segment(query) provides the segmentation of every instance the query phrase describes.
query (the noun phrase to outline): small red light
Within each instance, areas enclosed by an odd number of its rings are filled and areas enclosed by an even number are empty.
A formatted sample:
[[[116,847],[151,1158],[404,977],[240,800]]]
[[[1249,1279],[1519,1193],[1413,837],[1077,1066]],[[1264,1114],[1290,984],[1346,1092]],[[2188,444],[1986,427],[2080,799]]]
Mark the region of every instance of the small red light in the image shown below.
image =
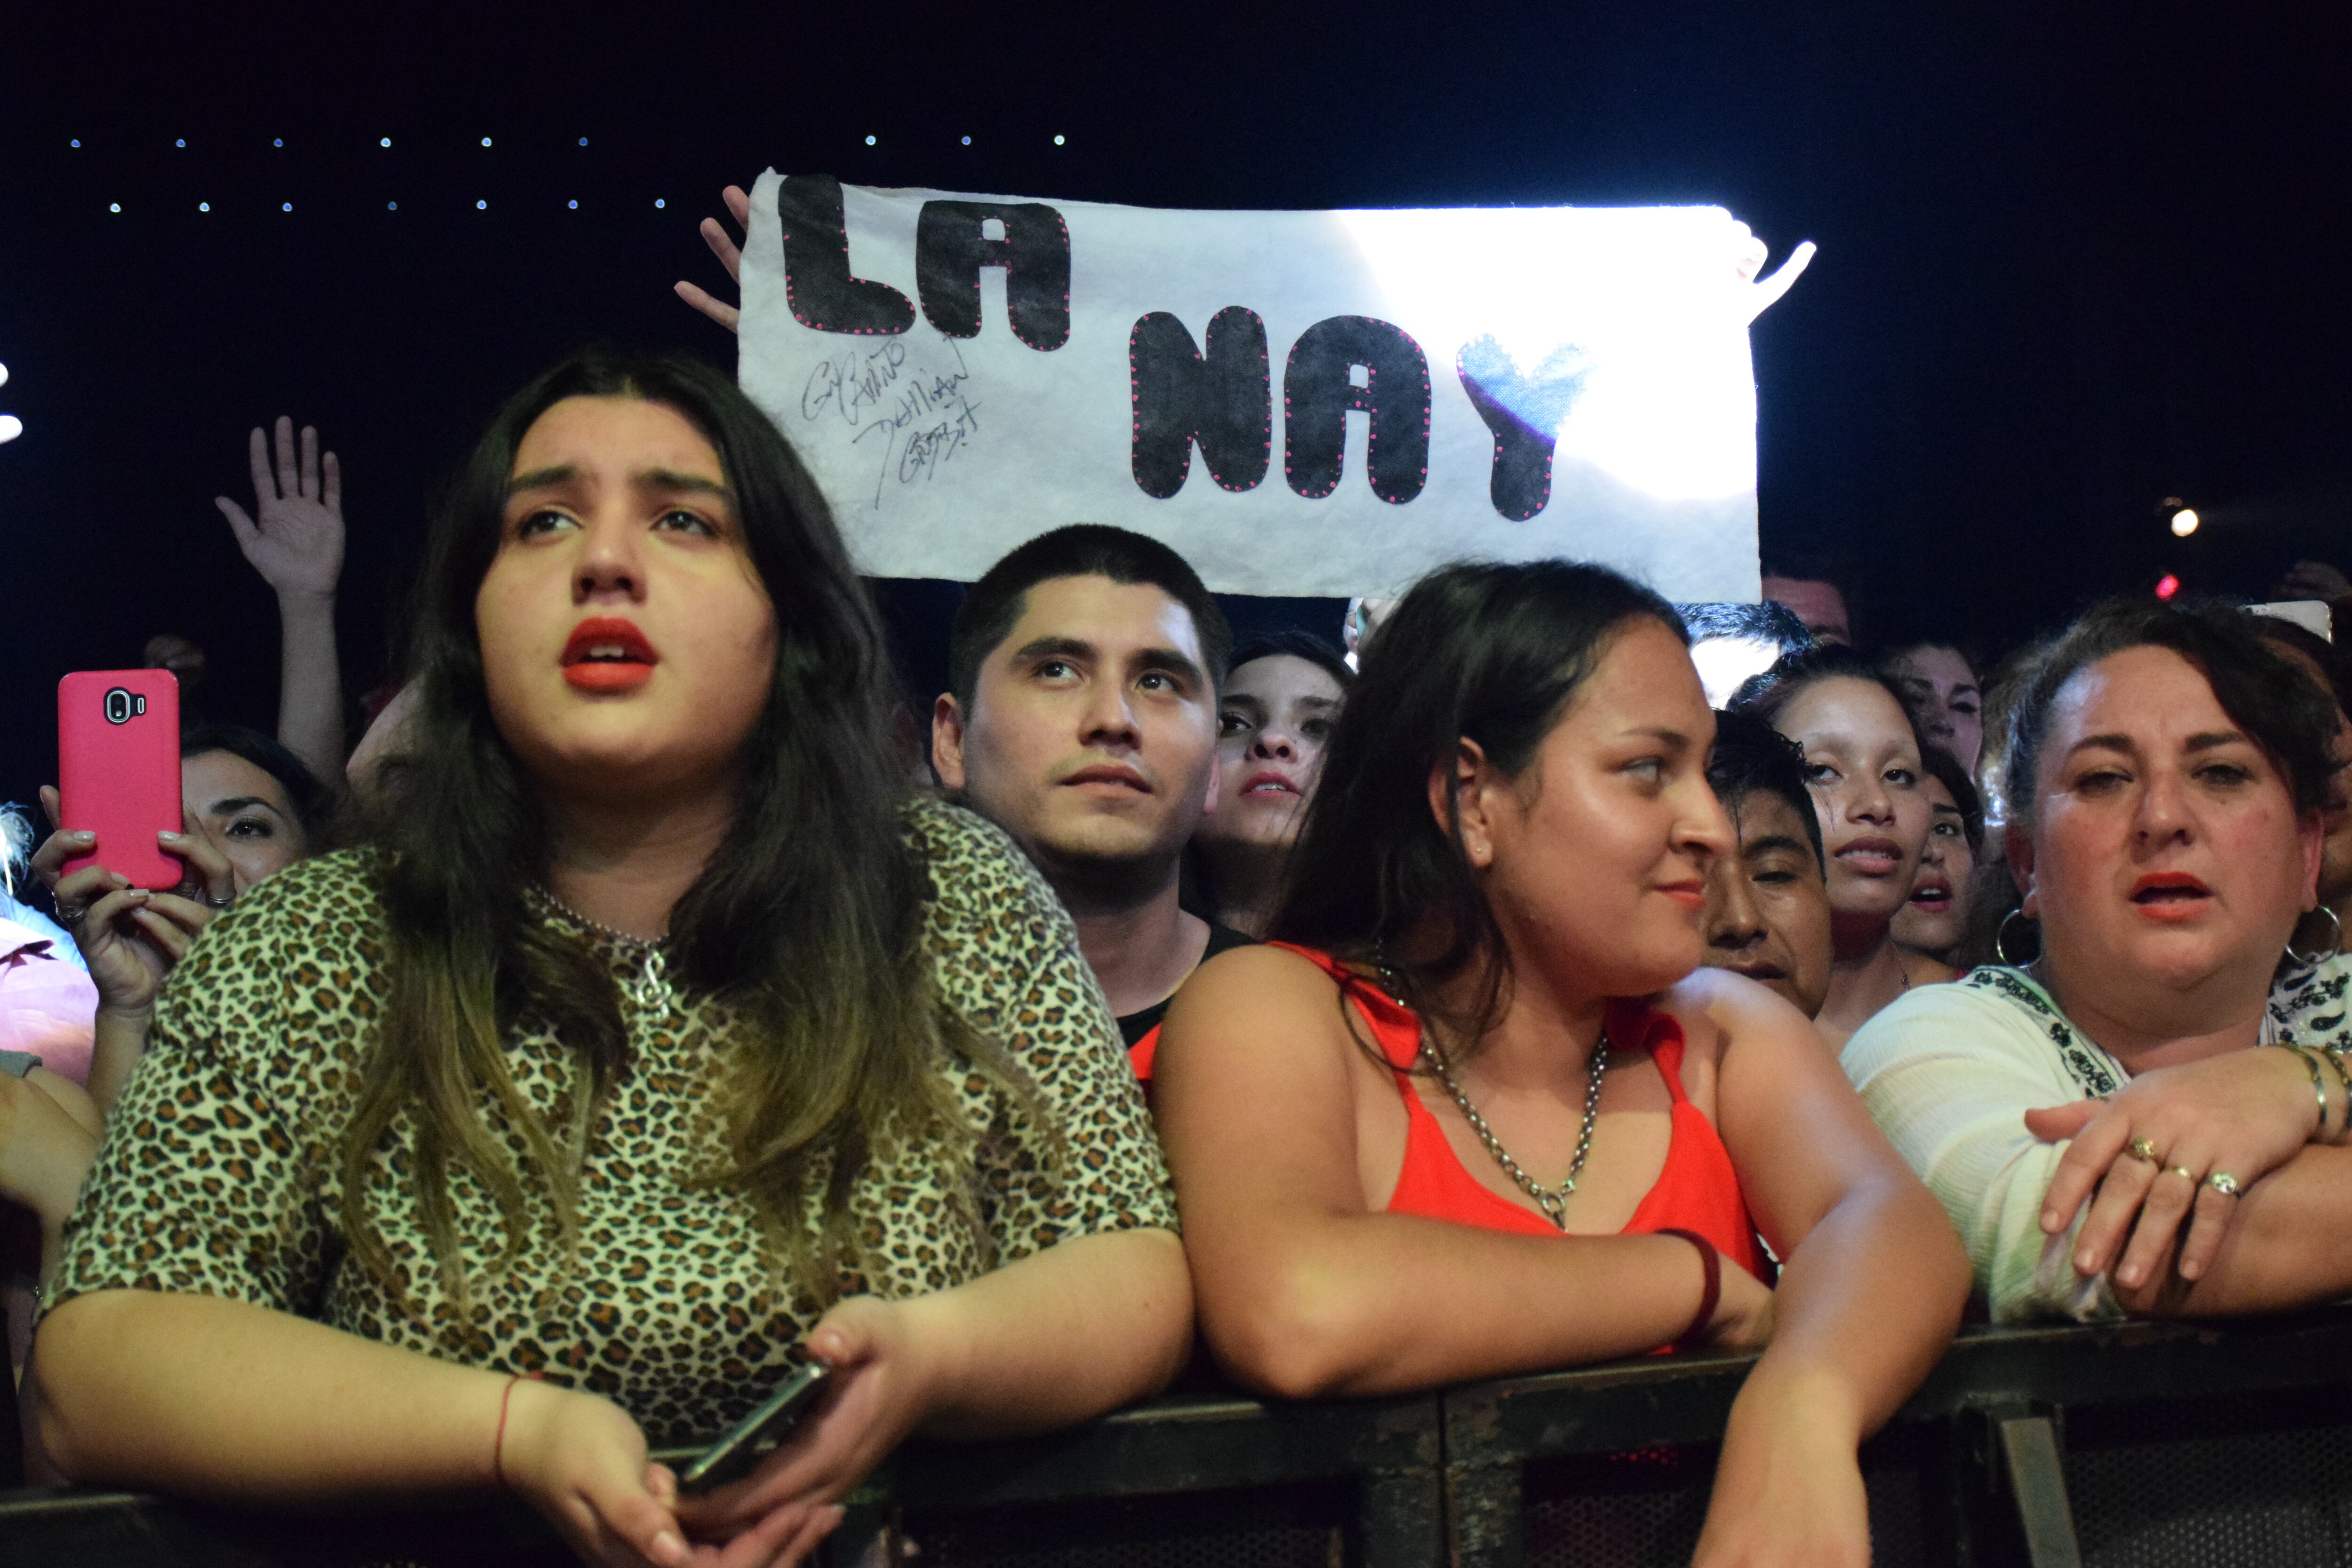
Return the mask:
[[[2155,587],[2156,595],[2160,599],[2168,600],[2179,591],[2180,584],[2177,576],[2168,574],[2158,582]]]

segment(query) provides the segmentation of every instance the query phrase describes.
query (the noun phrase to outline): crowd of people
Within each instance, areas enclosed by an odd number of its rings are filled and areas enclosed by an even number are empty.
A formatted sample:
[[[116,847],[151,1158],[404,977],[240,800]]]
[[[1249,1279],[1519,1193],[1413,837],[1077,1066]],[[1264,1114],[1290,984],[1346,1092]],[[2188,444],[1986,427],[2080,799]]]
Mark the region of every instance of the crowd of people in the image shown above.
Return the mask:
[[[923,737],[865,585],[793,447],[725,377],[690,360],[585,354],[554,367],[508,403],[461,468],[426,540],[404,682],[348,757],[331,627],[343,531],[336,459],[288,423],[251,437],[255,508],[220,507],[284,612],[279,734],[195,722],[183,736],[182,887],[134,888],[89,835],[12,826],[0,914],[0,1205],[32,1476],[271,1505],[510,1490],[598,1563],[793,1563],[836,1525],[846,1493],[906,1436],[975,1436],[1066,1426],[1194,1375],[1288,1399],[1375,1394],[1698,1346],[1760,1350],[1727,1426],[1699,1561],[1864,1563],[1870,1548],[1857,1447],[1917,1386],[1969,1312],[1995,1321],[2276,1311],[2352,1291],[2352,1264],[2310,1241],[2352,1207],[2347,668],[2327,638],[2238,606],[2112,600],[2007,659],[1856,617],[1832,564],[1768,560],[1763,604],[1680,605],[1589,563],[1452,564],[1349,616],[1349,651],[1303,630],[1244,644],[1177,550],[1099,523],[1044,530],[971,587]],[[747,1478],[703,1492],[647,1457],[727,1427],[810,1359],[833,1369],[820,1403]]]

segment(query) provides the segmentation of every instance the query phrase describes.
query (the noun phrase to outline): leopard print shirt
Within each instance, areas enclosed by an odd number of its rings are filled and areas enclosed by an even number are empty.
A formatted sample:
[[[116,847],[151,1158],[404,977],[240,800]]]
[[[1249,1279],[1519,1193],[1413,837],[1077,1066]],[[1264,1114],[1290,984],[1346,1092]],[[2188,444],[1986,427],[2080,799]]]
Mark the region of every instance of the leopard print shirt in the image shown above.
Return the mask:
[[[532,1214],[544,1239],[504,1270],[490,1270],[504,1240],[494,1204],[462,1169],[448,1179],[473,1291],[464,1310],[442,1289],[412,1193],[413,1126],[399,1122],[372,1163],[369,1202],[416,1310],[408,1311],[348,1252],[340,1224],[340,1138],[387,1000],[384,919],[363,850],[299,863],[257,889],[207,930],[166,985],[147,1055],[124,1096],[69,1224],[50,1307],[89,1290],[127,1288],[218,1295],[295,1313],[364,1337],[498,1372],[531,1372],[613,1398],[659,1444],[689,1441],[736,1422],[772,1390],[820,1309],[762,1257],[750,1200],[690,1184],[719,1163],[722,1146],[706,1090],[723,1075],[726,1008],[681,992],[666,1008],[626,999],[648,949],[600,933],[542,900],[536,915],[604,955],[623,986],[634,1061],[595,1121],[580,1176],[578,1251],[564,1257],[542,1204]],[[1176,1224],[1169,1181],[1118,1034],[1066,911],[1011,840],[966,812],[928,801],[908,808],[908,837],[930,879],[922,935],[944,998],[998,1038],[1036,1086],[1037,1115],[961,1066],[941,1066],[978,1140],[976,1156],[955,1162],[920,1147],[876,1157],[856,1185],[851,1209],[868,1257],[840,1289],[897,1299],[949,1288],[1075,1236]],[[576,1077],[573,1061],[551,1035],[517,1032],[507,1060],[521,1093],[549,1122]]]

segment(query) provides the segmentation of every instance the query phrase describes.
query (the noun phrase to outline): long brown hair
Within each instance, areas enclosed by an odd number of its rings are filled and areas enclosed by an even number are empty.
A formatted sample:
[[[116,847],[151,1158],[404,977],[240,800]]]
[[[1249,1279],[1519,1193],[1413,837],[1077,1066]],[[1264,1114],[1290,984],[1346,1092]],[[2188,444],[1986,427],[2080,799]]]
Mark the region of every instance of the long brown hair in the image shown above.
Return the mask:
[[[1688,641],[1675,608],[1650,590],[1597,564],[1549,561],[1517,564],[1461,563],[1437,568],[1412,586],[1364,647],[1360,673],[1326,750],[1319,781],[1287,868],[1286,900],[1268,934],[1389,969],[1445,1055],[1473,1051],[1507,1006],[1511,956],[1462,842],[1456,792],[1445,791],[1445,821],[1432,814],[1428,783],[1435,769],[1452,770],[1461,740],[1474,740],[1505,778],[1522,777],[1577,691],[1628,624],[1651,618]],[[1467,1005],[1445,1001],[1452,983],[1465,975]]]
[[[524,890],[545,878],[551,848],[545,825],[488,710],[474,605],[499,542],[501,516],[518,444],[542,413],[570,396],[639,397],[674,409],[710,440],[736,499],[749,555],[774,605],[777,644],[772,688],[750,743],[742,805],[726,840],[670,916],[670,970],[684,990],[719,998],[741,1024],[724,1096],[729,1164],[707,1180],[751,1194],[782,1264],[821,1302],[858,1251],[847,1208],[854,1184],[877,1151],[901,1139],[961,1150],[971,1140],[938,1069],[947,1051],[1000,1079],[1013,1071],[1000,1049],[940,1002],[919,936],[926,875],[903,839],[908,773],[892,734],[894,694],[880,625],[814,483],[780,433],[720,373],[684,357],[635,358],[591,352],[561,363],[507,402],[452,484],[430,532],[412,627],[420,702],[377,829],[381,886],[389,926],[390,1001],[343,1144],[341,1217],[355,1256],[395,1290],[399,1281],[366,1194],[371,1159],[405,1116],[415,1126],[414,1194],[446,1291],[463,1303],[468,1288],[446,1172],[462,1166],[495,1201],[504,1227],[503,1268],[530,1238],[534,1199],[548,1207],[565,1247],[576,1241],[577,1173],[598,1108],[630,1066],[626,1030],[613,977],[593,952],[531,918]],[[520,1026],[545,1030],[574,1057],[580,1072],[555,1119],[536,1115],[508,1070],[505,1042]],[[481,1113],[486,1096],[526,1145],[520,1163]]]

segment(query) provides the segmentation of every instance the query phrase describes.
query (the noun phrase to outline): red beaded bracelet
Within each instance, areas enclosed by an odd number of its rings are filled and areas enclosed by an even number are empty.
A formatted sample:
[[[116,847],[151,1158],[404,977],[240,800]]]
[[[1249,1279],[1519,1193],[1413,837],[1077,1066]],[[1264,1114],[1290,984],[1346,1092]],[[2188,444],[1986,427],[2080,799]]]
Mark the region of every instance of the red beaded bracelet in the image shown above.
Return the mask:
[[[1677,1352],[1700,1348],[1720,1300],[1721,1278],[1721,1256],[1713,1244],[1696,1232],[1682,1228],[1666,1228],[1654,1234],[1680,1237],[1691,1243],[1701,1254],[1705,1274],[1703,1293],[1698,1310],[1684,1332],[1671,1342],[1669,1349]]]

